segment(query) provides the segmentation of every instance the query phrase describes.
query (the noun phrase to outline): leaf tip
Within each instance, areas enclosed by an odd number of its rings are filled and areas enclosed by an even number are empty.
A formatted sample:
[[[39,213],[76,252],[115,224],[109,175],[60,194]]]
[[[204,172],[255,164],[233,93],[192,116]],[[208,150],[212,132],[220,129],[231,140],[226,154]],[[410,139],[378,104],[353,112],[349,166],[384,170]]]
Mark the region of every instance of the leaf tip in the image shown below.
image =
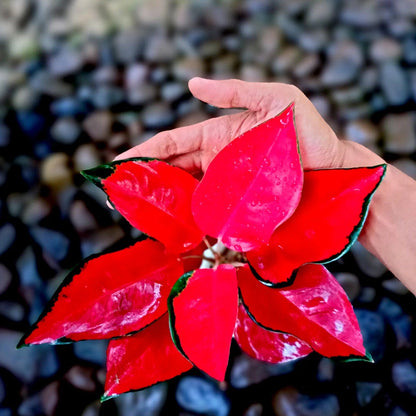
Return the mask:
[[[102,403],[109,400],[117,397],[119,395],[117,394],[108,394],[108,392],[105,392],[100,398],[100,403]]]
[[[91,182],[95,185],[99,187],[102,187],[102,180],[106,179],[109,176],[114,172],[114,167],[110,164],[104,164],[92,168],[83,170],[80,172],[82,176],[86,179]]]

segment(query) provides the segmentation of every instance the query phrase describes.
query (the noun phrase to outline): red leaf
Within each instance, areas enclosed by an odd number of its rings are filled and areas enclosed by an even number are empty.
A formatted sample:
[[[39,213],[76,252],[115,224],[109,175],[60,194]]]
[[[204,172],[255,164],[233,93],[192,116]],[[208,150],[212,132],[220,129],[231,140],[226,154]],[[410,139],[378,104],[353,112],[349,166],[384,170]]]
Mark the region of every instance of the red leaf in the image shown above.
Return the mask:
[[[192,363],[212,377],[220,381],[224,380],[225,373],[228,362],[231,341],[237,315],[238,299],[237,282],[235,268],[229,265],[221,265],[216,269],[201,269],[188,273],[181,277],[175,285],[169,298],[169,311],[173,338],[176,345]]]
[[[234,140],[221,151],[210,164],[192,199],[192,209],[196,222],[205,233],[218,238],[226,246],[237,251],[247,251],[268,242],[274,229],[292,214],[300,200],[303,177],[294,122],[293,103],[277,116],[253,128]]]
[[[192,365],[175,347],[170,335],[168,313],[145,329],[132,336],[110,341],[107,352],[107,374],[103,399],[133,390],[138,390],[172,378],[191,369]]]
[[[268,285],[281,286],[286,285],[293,280],[296,269],[307,262],[325,263],[335,260],[344,254],[357,238],[365,220],[371,198],[382,179],[385,169],[385,165],[367,168],[335,169],[308,171],[304,173],[304,184],[301,201],[293,215],[274,232],[269,243],[246,254],[251,265],[258,274],[258,278]]]
[[[308,343],[315,350],[325,357],[366,355],[359,326],[352,307],[344,291],[334,277],[326,270],[324,266],[311,264],[303,266],[299,269],[294,284],[286,289],[279,289],[267,287],[256,279],[251,273],[249,267],[238,268],[238,281],[243,301],[253,319],[267,329],[290,333]]]
[[[101,339],[121,336],[142,329],[167,312],[167,299],[171,289],[176,281],[183,273],[182,261],[176,256],[168,253],[160,243],[147,239],[122,250],[88,258],[80,266],[69,274],[54,296],[43,315],[34,326],[33,331],[22,340],[20,345],[74,341],[88,339]]]
[[[234,335],[237,342],[242,350],[253,358],[271,363],[282,363],[306,356],[313,350],[309,345],[292,335],[285,333],[269,331],[255,323],[248,314],[242,303],[239,307],[238,316]]]
[[[198,182],[192,175],[178,168],[161,161],[141,158],[119,161],[97,167],[83,172],[84,176],[104,190],[115,207],[133,226],[161,242],[172,252],[184,252],[196,246],[202,241],[203,235],[195,224],[191,210],[191,199]]]

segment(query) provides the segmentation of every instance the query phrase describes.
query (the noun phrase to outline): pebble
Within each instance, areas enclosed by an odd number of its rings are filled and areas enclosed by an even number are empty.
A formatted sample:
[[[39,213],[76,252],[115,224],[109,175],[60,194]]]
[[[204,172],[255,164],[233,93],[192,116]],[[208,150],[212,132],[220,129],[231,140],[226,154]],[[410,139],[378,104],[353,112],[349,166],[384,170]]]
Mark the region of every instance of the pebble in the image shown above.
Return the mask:
[[[81,243],[81,248],[82,254],[84,258],[92,254],[100,253],[101,252],[117,242],[125,235],[124,231],[117,225],[115,225],[106,228],[102,228],[93,234],[94,235],[89,235],[84,238]]]
[[[262,404],[258,403],[257,403],[250,405],[248,409],[244,412],[243,416],[262,416],[263,414],[263,408]]]
[[[106,352],[108,341],[104,340],[94,340],[92,341],[84,341],[78,342],[73,345],[75,354],[79,359],[96,364],[102,367],[105,367],[106,359]]]
[[[7,253],[11,248],[16,240],[16,230],[14,226],[10,223],[4,223],[0,228],[0,255],[3,255]]]
[[[306,12],[305,21],[306,24],[312,26],[323,26],[330,25],[334,19],[336,15],[336,5],[334,1],[328,0],[318,0],[310,3]]]
[[[391,38],[377,38],[370,46],[369,53],[370,57],[375,64],[379,64],[383,62],[390,61],[397,61],[401,58],[403,51],[400,43],[395,40]]]
[[[244,354],[235,358],[234,364],[231,370],[230,379],[230,383],[235,388],[244,388],[261,382],[271,376],[283,375],[291,372],[294,368],[294,361],[276,365],[258,361]]]
[[[367,250],[357,241],[353,245],[351,248],[351,251],[358,265],[363,272],[369,276],[375,278],[381,277],[387,270],[387,268],[372,254]]]
[[[145,83],[149,74],[149,68],[146,64],[142,63],[133,63],[126,68],[124,75],[124,81],[125,87],[128,91],[131,89],[137,88],[143,86]]]
[[[64,189],[72,183],[72,172],[69,166],[70,159],[67,154],[63,153],[54,153],[42,161],[40,169],[40,174],[42,182],[47,185],[56,190]]]
[[[365,349],[369,351],[376,363],[380,361],[384,356],[386,349],[386,341],[385,324],[382,316],[375,312],[369,310],[357,309],[355,312],[363,337]]]
[[[0,282],[0,295],[7,291],[12,281],[12,274],[10,271],[4,264],[0,263],[0,277],[1,275]]]
[[[162,97],[163,101],[172,102],[176,101],[183,97],[186,93],[187,95],[188,90],[184,84],[179,82],[168,82],[163,85],[160,92]]]
[[[362,120],[356,120],[348,122],[345,127],[344,134],[345,139],[351,140],[361,144],[365,146],[374,145],[377,141],[380,135],[377,126],[370,122],[369,120],[364,119]]]
[[[26,85],[21,87],[17,89],[13,95],[12,100],[12,105],[15,110],[19,110],[28,111],[33,110],[39,102],[39,97],[38,93],[31,88],[32,87]]]
[[[352,301],[356,299],[361,291],[360,282],[357,276],[351,273],[343,272],[335,274],[335,277],[347,294],[350,301]]]
[[[124,91],[120,88],[115,86],[107,85],[101,85],[96,88],[92,97],[92,103],[96,109],[101,110],[108,109],[118,105],[122,103],[125,97]]]
[[[415,130],[416,122],[416,112],[407,112],[409,113],[397,114],[389,114],[382,120],[381,125],[382,128],[386,151],[399,154],[408,154],[414,152],[416,149],[416,134]]]
[[[314,416],[319,416],[323,415],[328,416],[338,416],[340,413],[340,406],[337,397],[331,394],[313,395],[300,394],[294,387],[285,387],[276,394],[273,400],[273,408],[277,415],[291,415]]]
[[[324,50],[325,47],[328,43],[328,32],[323,29],[315,29],[311,31],[304,31],[299,37],[297,43],[301,49],[309,53],[318,53]]]
[[[361,382],[356,382],[357,397],[359,404],[363,407],[369,404],[380,391],[383,387],[381,383],[375,382],[363,382],[359,381]]]
[[[87,107],[83,101],[77,96],[68,96],[66,97],[54,100],[51,104],[51,112],[59,117],[72,117],[85,115],[88,111]]]
[[[175,116],[173,112],[168,104],[164,102],[156,102],[158,103],[151,104],[145,108],[142,114],[142,121],[144,125],[147,129],[163,129],[168,127],[173,124],[175,120]]]
[[[98,224],[95,218],[86,205],[82,200],[76,200],[72,202],[69,211],[69,217],[73,225],[77,231],[81,234],[92,231],[99,228]]]
[[[41,70],[36,72],[31,78],[30,76],[29,82],[32,88],[39,93],[40,93],[54,97],[62,97],[71,94],[73,89],[71,85],[56,78],[51,74],[45,70]]]
[[[15,322],[19,322],[23,321],[25,315],[25,311],[24,307],[20,304],[19,303],[6,300],[2,300],[1,302],[0,300],[0,314],[10,320]]]
[[[416,41],[414,37],[407,37],[403,44],[404,54],[404,60],[410,65],[415,65],[416,63]]]
[[[144,84],[137,87],[130,89],[127,93],[127,101],[130,105],[135,106],[143,106],[152,102],[157,98],[158,94],[158,90],[155,85],[149,84]]]
[[[382,19],[380,7],[377,0],[350,0],[344,3],[344,7],[341,11],[340,16],[341,22],[356,28],[362,29],[366,29],[377,26],[381,23]]]
[[[59,78],[74,74],[80,70],[83,64],[82,55],[77,51],[69,49],[62,49],[56,54],[50,57],[48,61],[48,68],[51,74]]]
[[[171,39],[164,35],[160,35],[156,36],[152,36],[146,44],[144,51],[144,55],[145,61],[150,63],[165,64],[170,62],[174,59],[176,54],[175,47]]]
[[[136,61],[140,57],[142,53],[144,40],[142,34],[134,29],[131,29],[127,31],[122,31],[115,35],[113,42],[113,48],[115,56],[117,62],[121,64],[130,64]]]
[[[186,409],[186,410],[200,414],[208,414],[214,416],[228,416],[230,409],[230,405],[228,400],[222,391],[213,383],[197,377],[188,376],[181,379],[179,382],[176,393],[176,399],[179,405]]]
[[[143,390],[129,394],[122,395],[117,400],[117,406],[119,409],[121,415],[129,415],[158,416],[162,414],[161,409],[162,409],[167,397],[167,386],[164,382],[163,384],[158,384]]]
[[[113,116],[109,111],[95,111],[86,118],[83,123],[83,127],[91,139],[95,141],[104,141],[108,139],[111,133],[114,121]]]
[[[93,379],[93,374],[92,369],[80,366],[81,365],[75,365],[65,374],[65,378],[76,388],[84,391],[92,392],[96,390],[96,385]]]
[[[10,132],[9,128],[5,125],[4,124],[0,124],[0,147],[5,147],[9,145],[10,141]]]
[[[409,360],[405,360],[394,363],[392,367],[392,379],[394,384],[398,390],[402,393],[407,394],[412,396],[416,396],[416,369]]]
[[[68,254],[70,244],[69,240],[65,235],[60,232],[46,228],[38,226],[34,226],[30,228],[30,232],[35,241],[40,245],[44,254],[49,256],[56,261],[59,262],[65,259]]]
[[[318,54],[313,53],[305,55],[297,64],[293,69],[293,75],[298,78],[303,78],[308,76],[315,72],[318,68],[320,64],[320,60]]]
[[[199,76],[199,77],[203,77],[205,73],[204,65],[201,59],[197,57],[189,57],[183,58],[178,60],[174,62],[172,70],[174,76],[177,80],[181,81],[188,82],[191,78]]]
[[[409,294],[409,289],[406,288],[398,279],[394,278],[383,281],[382,286],[391,293],[399,295],[405,295]]]
[[[409,84],[404,71],[397,63],[391,62],[385,62],[380,67],[380,85],[381,89],[389,104],[393,106],[397,106],[405,104],[409,98]]]
[[[45,411],[46,415],[51,416],[55,414],[59,399],[59,388],[60,386],[58,381],[54,381],[49,384],[40,392],[40,396],[42,404],[43,410]]]
[[[320,361],[317,370],[317,379],[322,382],[325,382],[332,381],[334,377],[335,371],[335,365],[333,360],[323,357]]]
[[[63,117],[65,118],[60,118],[52,125],[51,130],[51,134],[54,139],[58,142],[64,144],[73,144],[77,140],[81,133],[81,128],[78,122],[74,118],[70,117]]]
[[[288,46],[279,53],[276,58],[272,63],[272,71],[276,74],[283,74],[291,70],[295,67],[302,57],[301,51],[296,47],[292,46]]]
[[[105,65],[107,66],[102,66],[96,69],[92,75],[92,81],[94,84],[101,85],[113,85],[118,83],[119,79],[119,73],[116,67],[115,67],[111,65]]]

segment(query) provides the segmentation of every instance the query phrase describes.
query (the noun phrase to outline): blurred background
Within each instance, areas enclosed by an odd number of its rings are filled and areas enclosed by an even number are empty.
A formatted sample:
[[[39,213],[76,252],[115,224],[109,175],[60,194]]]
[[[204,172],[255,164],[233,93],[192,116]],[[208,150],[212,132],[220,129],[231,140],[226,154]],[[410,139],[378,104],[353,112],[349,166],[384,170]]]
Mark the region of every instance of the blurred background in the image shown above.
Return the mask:
[[[376,364],[339,363],[314,355],[291,364],[269,365],[251,360],[233,344],[226,382],[219,385],[195,370],[174,380],[100,404],[105,374],[105,342],[85,342],[57,347],[43,346],[15,350],[15,345],[34,320],[70,268],[86,256],[138,235],[117,213],[106,208],[104,194],[83,180],[78,171],[111,160],[116,154],[146,140],[160,130],[186,125],[228,112],[197,102],[187,91],[187,81],[194,76],[294,83],[302,89],[341,137],[361,142],[416,179],[416,0],[195,0],[0,0],[0,416],[71,415],[95,416],[100,415],[192,415],[299,416],[374,415],[404,416],[416,414],[415,298],[371,255],[357,243],[349,253],[330,267],[352,300],[368,347]]]

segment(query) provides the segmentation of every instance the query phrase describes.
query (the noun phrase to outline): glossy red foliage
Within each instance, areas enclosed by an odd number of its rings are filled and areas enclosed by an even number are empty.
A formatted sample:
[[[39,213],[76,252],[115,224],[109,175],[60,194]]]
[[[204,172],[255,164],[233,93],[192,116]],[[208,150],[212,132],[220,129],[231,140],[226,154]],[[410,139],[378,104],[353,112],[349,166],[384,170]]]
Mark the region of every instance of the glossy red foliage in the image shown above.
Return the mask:
[[[66,278],[52,300],[46,312],[34,326],[32,332],[22,340],[22,344],[33,344],[62,342],[117,337],[142,329],[167,312],[167,299],[173,285],[183,272],[183,264],[178,256],[168,253],[160,243],[150,239],[146,239],[122,250],[88,258]]]
[[[358,323],[351,304],[342,288],[333,276],[321,265],[310,264],[300,268],[293,284],[288,288],[282,289],[270,288],[258,281],[247,266],[239,268],[237,273],[241,296],[244,303],[251,316],[260,324],[270,330],[286,332],[296,336],[307,343],[316,351],[325,357],[350,356],[365,356],[365,350]]]
[[[251,319],[246,310],[243,304],[240,303],[234,336],[241,349],[250,356],[259,360],[271,363],[282,363],[306,356],[313,351],[307,343],[292,335],[285,333],[270,331],[260,326]]]
[[[274,232],[269,243],[246,254],[247,258],[258,274],[260,279],[267,284],[274,285],[289,283],[297,268],[304,264],[313,262],[324,263],[334,260],[344,254],[356,239],[363,225],[367,213],[370,200],[384,174],[385,166],[381,166],[347,169],[333,169],[309,171],[304,172],[304,184],[301,201],[293,215]]]
[[[104,399],[133,390],[138,390],[172,378],[192,368],[192,364],[177,350],[170,335],[168,313],[145,329],[134,335],[110,341],[107,352],[107,372]]]
[[[115,207],[133,226],[161,242],[172,252],[185,252],[196,246],[202,241],[203,235],[195,223],[191,211],[191,199],[198,182],[193,176],[183,170],[158,160],[138,160],[134,159],[114,163],[105,168],[96,168],[95,170],[99,175],[104,171],[106,177],[101,179],[101,185]],[[94,170],[84,171],[84,175],[94,181]]]
[[[220,381],[224,380],[225,373],[228,362],[231,341],[236,321],[238,304],[238,294],[236,274],[235,268],[229,265],[221,265],[216,269],[199,269],[183,276],[175,285],[169,300],[170,321],[175,343],[189,360],[200,369],[212,377]]]
[[[300,200],[303,177],[294,122],[293,105],[289,105],[281,114],[246,132],[222,149],[210,164],[192,199],[192,209],[196,222],[206,234],[216,237],[227,247],[237,251],[248,251],[268,242],[273,230],[293,213]]]

